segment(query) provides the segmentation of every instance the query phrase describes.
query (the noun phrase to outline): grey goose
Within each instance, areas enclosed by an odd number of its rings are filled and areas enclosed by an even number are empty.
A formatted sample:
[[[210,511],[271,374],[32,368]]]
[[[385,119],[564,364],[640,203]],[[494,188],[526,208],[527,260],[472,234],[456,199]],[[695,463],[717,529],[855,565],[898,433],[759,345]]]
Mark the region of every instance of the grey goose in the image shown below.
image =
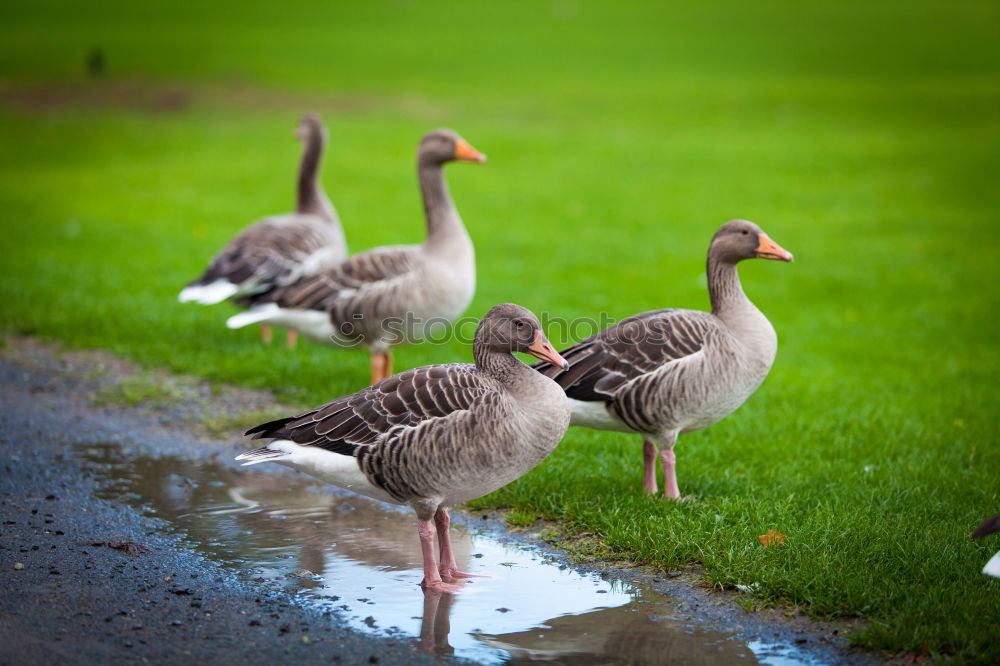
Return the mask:
[[[777,352],[777,336],[769,321],[744,294],[737,272],[737,263],[750,257],[792,262],[793,256],[771,240],[755,223],[737,219],[724,224],[713,236],[708,250],[707,276],[712,312],[677,309],[661,309],[632,316],[560,352],[571,364],[569,371],[541,361],[533,366],[562,385],[572,405],[572,425],[643,435],[644,489],[651,494],[657,492],[655,461],[659,452],[667,499],[681,499],[676,477],[676,459],[673,449],[678,435],[708,427],[732,413],[754,392],[767,376]]]
[[[319,166],[326,141],[326,133],[320,118],[313,114],[306,114],[301,120],[295,136],[303,142],[303,152],[298,173],[296,209],[294,213],[263,218],[240,233],[213,259],[200,278],[193,281],[179,293],[180,302],[195,302],[207,305],[232,299],[244,305],[249,303],[244,299],[346,259],[348,253],[345,238],[336,211],[323,190],[318,178]],[[270,329],[265,326],[262,331],[265,341],[270,341]],[[294,345],[294,332],[289,330],[288,346]]]
[[[570,407],[561,387],[515,358],[513,352],[525,352],[564,368],[566,363],[549,344],[536,317],[527,309],[510,303],[494,306],[478,324],[473,343],[474,364],[453,364],[418,367],[388,378],[372,386],[299,415],[272,421],[247,430],[255,438],[274,438],[266,446],[238,455],[246,466],[270,460],[309,473],[323,481],[375,499],[412,507],[417,515],[426,588],[449,592],[457,590],[456,581],[469,575],[458,571],[450,542],[448,508],[496,490],[531,470],[555,448],[569,425]],[[436,565],[432,546],[435,530],[439,539],[440,563]]]
[[[332,267],[302,277],[254,297],[254,308],[230,318],[226,324],[233,329],[255,323],[273,324],[300,331],[305,336],[322,343],[347,347],[366,346],[371,354],[371,383],[375,383],[392,374],[391,348],[405,342],[415,342],[441,331],[468,308],[476,287],[474,248],[445,183],[443,166],[452,160],[486,162],[486,158],[452,130],[440,129],[424,135],[417,151],[418,178],[425,211],[427,235],[423,244],[379,247],[362,252]]]

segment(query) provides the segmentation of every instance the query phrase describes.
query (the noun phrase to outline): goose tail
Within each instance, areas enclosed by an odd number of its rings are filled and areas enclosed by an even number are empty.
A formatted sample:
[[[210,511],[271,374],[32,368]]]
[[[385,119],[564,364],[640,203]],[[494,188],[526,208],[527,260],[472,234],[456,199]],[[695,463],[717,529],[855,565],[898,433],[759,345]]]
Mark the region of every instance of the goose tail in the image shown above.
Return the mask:
[[[243,461],[241,466],[248,466],[264,462],[277,462],[291,457],[291,453],[275,449],[264,447],[259,448],[247,451],[236,456],[234,460]]]
[[[280,308],[275,304],[269,303],[261,306],[256,306],[250,310],[231,316],[226,323],[227,327],[231,329],[237,329],[249,325],[268,321],[279,314]]]
[[[179,293],[178,298],[179,302],[184,303],[193,301],[203,305],[211,305],[219,303],[235,295],[238,291],[238,286],[226,280],[218,280],[209,284],[196,284],[190,285],[185,288]]]

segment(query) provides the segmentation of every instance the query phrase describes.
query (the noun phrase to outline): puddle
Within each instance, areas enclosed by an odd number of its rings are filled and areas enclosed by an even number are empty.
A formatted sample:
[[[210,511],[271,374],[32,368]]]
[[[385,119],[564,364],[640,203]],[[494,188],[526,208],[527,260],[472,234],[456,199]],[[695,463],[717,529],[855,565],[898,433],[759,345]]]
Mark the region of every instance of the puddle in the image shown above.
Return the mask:
[[[486,664],[544,662],[551,664],[816,664],[820,661],[795,647],[741,640],[682,620],[674,601],[638,586],[615,585],[549,561],[541,552],[500,543],[488,534],[477,534],[453,525],[454,548],[460,569],[485,576],[471,580],[458,595],[424,594],[419,585],[423,571],[413,511],[388,506],[356,496],[330,495],[306,477],[231,468],[218,462],[172,458],[125,458],[116,444],[82,446],[82,454],[101,481],[100,497],[130,504],[171,523],[197,551],[261,584],[282,586],[305,602],[330,612],[360,632],[413,639],[422,651],[459,656]]]

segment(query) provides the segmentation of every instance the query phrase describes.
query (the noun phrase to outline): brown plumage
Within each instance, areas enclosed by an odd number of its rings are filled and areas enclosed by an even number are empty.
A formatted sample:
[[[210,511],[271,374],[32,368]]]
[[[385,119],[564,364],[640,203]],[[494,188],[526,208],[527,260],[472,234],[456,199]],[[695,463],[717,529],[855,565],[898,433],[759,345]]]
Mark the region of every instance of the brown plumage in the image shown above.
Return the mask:
[[[571,400],[573,424],[644,435],[644,488],[653,494],[657,489],[654,461],[659,450],[667,498],[679,499],[673,447],[679,434],[704,428],[727,416],[748,398],[767,375],[776,353],[777,339],[769,322],[744,295],[736,270],[738,261],[755,257],[791,261],[792,256],[772,242],[755,224],[739,219],[723,225],[713,237],[708,253],[707,270],[712,313],[668,308],[631,316],[561,352],[572,366],[566,371],[541,362],[533,367],[560,383]]]
[[[180,293],[179,300],[211,305],[230,298],[247,307],[255,295],[296,280],[341,261],[347,257],[347,247],[338,217],[318,180],[319,165],[326,139],[325,131],[319,117],[310,114],[303,117],[296,135],[304,144],[297,184],[296,210],[292,214],[268,217],[243,230],[217,255],[198,279],[193,281]]]
[[[456,579],[464,575],[456,571],[448,539],[447,507],[490,493],[529,471],[555,448],[569,424],[569,408],[563,391],[553,382],[532,370],[513,356],[512,351],[529,353],[562,366],[566,363],[549,345],[534,314],[518,305],[504,304],[492,308],[479,324],[474,342],[475,365],[459,364],[428,366],[409,370],[349,396],[345,396],[303,414],[266,423],[246,431],[256,438],[275,438],[266,446],[237,456],[248,465],[272,460],[304,471],[328,482],[377,499],[411,506],[416,511],[424,552],[425,584],[444,590],[454,590],[441,577]],[[434,518],[441,547],[441,566],[434,567],[430,521]]]
[[[418,149],[418,175],[426,213],[427,239],[421,245],[380,247],[353,256],[343,262],[275,288],[254,297],[255,307],[247,313],[235,316],[226,324],[234,328],[253,323],[268,323],[292,328],[317,341],[338,346],[366,346],[372,353],[372,384],[391,374],[391,348],[399,344],[418,341],[436,332],[465,311],[475,291],[475,263],[473,246],[444,182],[443,165],[454,160],[484,162],[485,158],[451,130],[436,130],[424,136]]]

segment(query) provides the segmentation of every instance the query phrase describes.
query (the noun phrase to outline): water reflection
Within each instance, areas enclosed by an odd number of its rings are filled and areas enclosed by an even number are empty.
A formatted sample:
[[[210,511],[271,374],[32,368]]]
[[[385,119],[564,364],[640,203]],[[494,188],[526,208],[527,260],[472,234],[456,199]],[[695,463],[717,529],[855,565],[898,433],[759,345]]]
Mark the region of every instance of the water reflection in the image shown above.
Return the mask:
[[[454,549],[461,569],[486,577],[471,579],[459,595],[425,592],[418,586],[422,576],[420,548],[412,512],[358,497],[325,494],[308,478],[230,467],[215,461],[190,461],[174,458],[123,457],[116,445],[90,445],[82,454],[102,479],[101,496],[139,506],[178,528],[193,546],[216,561],[248,573],[255,581],[279,585],[335,615],[360,632],[412,637],[421,650],[493,663],[653,664],[810,663],[804,654],[748,643],[680,621],[671,601],[644,589],[618,586],[547,562],[542,554],[502,544],[489,536],[473,534],[457,525],[453,530]]]

